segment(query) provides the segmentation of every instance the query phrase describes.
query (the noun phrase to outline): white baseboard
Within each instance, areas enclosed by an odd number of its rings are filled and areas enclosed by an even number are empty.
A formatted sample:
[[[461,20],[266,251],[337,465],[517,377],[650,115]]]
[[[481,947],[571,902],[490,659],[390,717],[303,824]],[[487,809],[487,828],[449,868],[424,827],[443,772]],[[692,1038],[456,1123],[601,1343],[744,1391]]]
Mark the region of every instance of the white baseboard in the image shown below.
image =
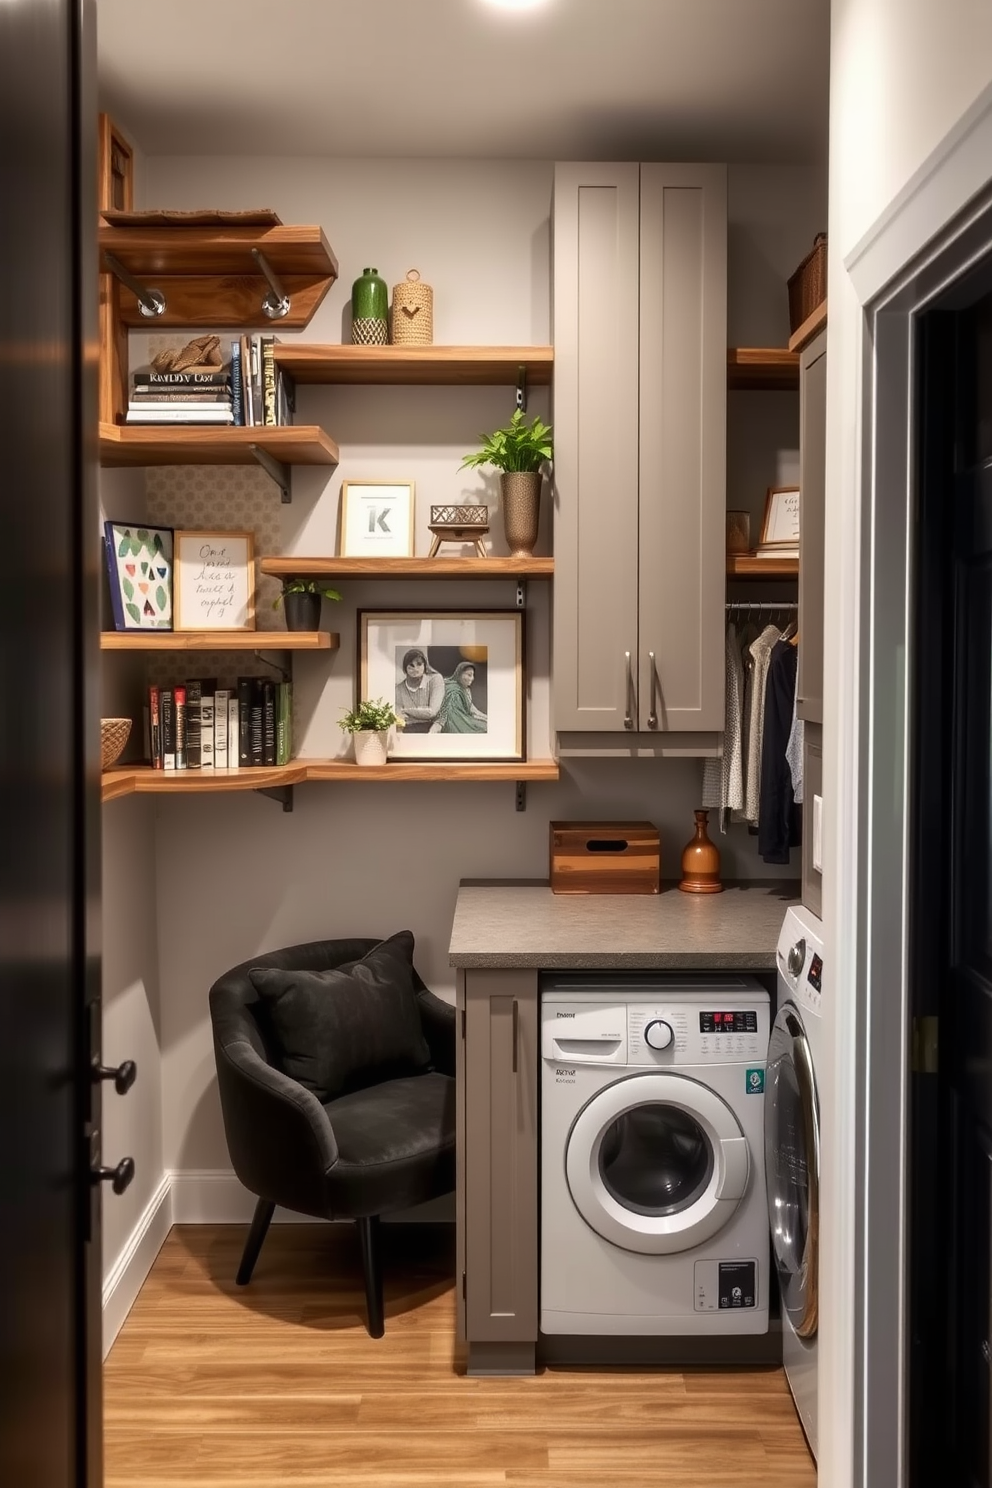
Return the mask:
[[[172,1226],[171,1175],[166,1172],[105,1279],[102,1292],[102,1308],[103,1358],[107,1356]]]

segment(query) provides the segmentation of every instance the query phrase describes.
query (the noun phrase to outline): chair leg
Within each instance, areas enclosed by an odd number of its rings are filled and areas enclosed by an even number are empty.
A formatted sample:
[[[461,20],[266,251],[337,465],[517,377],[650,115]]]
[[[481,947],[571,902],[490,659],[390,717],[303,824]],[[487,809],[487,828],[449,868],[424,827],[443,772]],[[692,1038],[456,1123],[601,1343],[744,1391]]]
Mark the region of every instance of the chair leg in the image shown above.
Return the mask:
[[[379,1216],[357,1218],[356,1222],[360,1237],[367,1306],[369,1336],[380,1339],[384,1333],[383,1283],[380,1250],[380,1221]]]
[[[251,1225],[236,1278],[236,1285],[244,1286],[249,1283],[275,1209],[275,1204],[260,1198],[257,1202]]]

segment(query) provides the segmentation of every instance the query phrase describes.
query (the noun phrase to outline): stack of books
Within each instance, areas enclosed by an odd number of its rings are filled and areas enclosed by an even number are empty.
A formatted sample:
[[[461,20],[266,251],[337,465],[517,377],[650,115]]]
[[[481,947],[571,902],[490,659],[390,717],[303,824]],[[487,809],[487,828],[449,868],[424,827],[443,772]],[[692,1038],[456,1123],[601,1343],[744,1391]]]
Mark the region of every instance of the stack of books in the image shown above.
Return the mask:
[[[230,425],[235,422],[230,367],[159,372],[144,370],[133,374],[126,418],[127,424],[163,424],[180,423],[215,426]]]
[[[238,677],[236,687],[219,687],[216,678],[197,678],[169,688],[150,687],[146,712],[146,752],[152,766],[166,771],[224,769],[289,765],[292,754],[292,705],[291,682],[256,676]]]

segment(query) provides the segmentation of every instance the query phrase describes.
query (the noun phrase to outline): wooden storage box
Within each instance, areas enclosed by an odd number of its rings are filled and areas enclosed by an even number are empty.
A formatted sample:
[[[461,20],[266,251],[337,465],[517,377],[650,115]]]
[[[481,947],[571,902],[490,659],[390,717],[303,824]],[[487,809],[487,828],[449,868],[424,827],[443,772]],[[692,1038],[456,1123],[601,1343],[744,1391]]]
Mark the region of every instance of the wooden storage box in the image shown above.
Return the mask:
[[[550,822],[550,881],[553,892],[580,894],[658,894],[660,890],[660,845],[658,831],[651,822]]]

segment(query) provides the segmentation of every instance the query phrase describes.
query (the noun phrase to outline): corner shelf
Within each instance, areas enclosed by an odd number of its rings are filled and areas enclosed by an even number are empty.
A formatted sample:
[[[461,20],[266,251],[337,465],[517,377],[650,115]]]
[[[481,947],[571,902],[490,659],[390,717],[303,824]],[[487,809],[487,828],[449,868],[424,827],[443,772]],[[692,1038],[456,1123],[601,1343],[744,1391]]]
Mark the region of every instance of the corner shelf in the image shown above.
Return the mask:
[[[185,651],[332,650],[339,648],[340,638],[337,633],[321,632],[293,632],[281,630],[255,630],[251,631],[147,631],[101,632],[100,649],[106,651],[136,651],[140,652]]]
[[[306,384],[413,385],[499,385],[515,383],[521,367],[528,385],[550,385],[555,354],[552,346],[497,347],[493,346],[399,346],[379,347],[291,342],[275,346],[275,363],[298,382]]]
[[[726,570],[728,578],[747,579],[799,579],[799,560],[795,558],[761,558],[748,554],[728,555]]]
[[[314,759],[297,761],[286,767],[257,767],[228,770],[163,771],[144,765],[115,767],[101,775],[101,796],[104,803],[131,794],[175,794],[278,789],[309,782],[338,783],[452,783],[513,782],[519,787],[529,783],[558,781],[560,765],[554,760],[481,763],[393,761],[384,766],[364,767],[345,760]]]
[[[269,460],[285,465],[335,466],[339,461],[338,445],[318,426],[231,427],[209,428],[179,424],[143,426],[132,426],[101,422],[100,427],[100,463],[105,466],[139,466],[169,464],[251,465],[257,461],[256,449]]]
[[[117,225],[102,224],[99,230],[100,268],[103,273],[112,272],[105,255],[110,254],[134,278],[164,293],[167,309],[153,322],[156,327],[239,328],[263,322],[260,306],[268,285],[251,250],[258,250],[279,280],[290,303],[289,313],[278,322],[282,328],[305,328],[338,275],[338,263],[320,226],[286,226],[188,225],[181,222],[139,222]],[[148,329],[153,324],[141,314],[137,299],[128,287],[119,285],[119,312],[123,325]]]
[[[786,348],[764,348],[730,347],[727,354],[728,389],[734,390],[799,391],[799,353]]]
[[[459,579],[474,578],[552,578],[554,573],[554,557],[494,558],[425,557],[413,558],[329,557],[287,555],[260,559],[259,566],[260,573],[281,578],[297,577],[398,579],[409,578]]]

